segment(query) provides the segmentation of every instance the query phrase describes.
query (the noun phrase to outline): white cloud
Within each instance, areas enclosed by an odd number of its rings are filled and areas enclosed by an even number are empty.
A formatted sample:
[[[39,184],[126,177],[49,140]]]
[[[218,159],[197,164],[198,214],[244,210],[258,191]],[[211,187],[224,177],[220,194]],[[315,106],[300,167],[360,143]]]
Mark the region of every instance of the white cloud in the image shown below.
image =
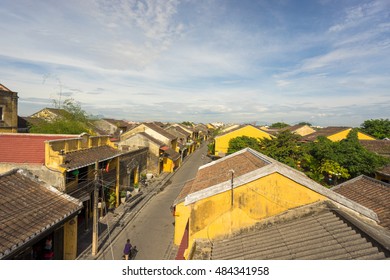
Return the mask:
[[[30,103],[35,96],[45,100],[58,97],[60,80],[63,95],[72,96],[95,114],[101,113],[121,118],[176,119],[191,117],[194,121],[207,120],[238,122],[261,121],[267,122],[284,120],[288,122],[303,121],[313,116],[324,123],[327,118],[344,118],[349,106],[374,115],[372,95],[383,104],[389,104],[388,89],[390,85],[388,78],[390,59],[389,23],[386,12],[390,8],[387,1],[367,1],[351,6],[323,1],[320,11],[328,9],[329,15],[325,17],[320,13],[313,15],[303,7],[296,14],[289,1],[270,4],[263,2],[194,1],[190,0],[180,1],[127,0],[109,1],[97,0],[52,2],[6,1],[0,8],[0,36],[5,39],[0,46],[0,82],[19,92],[21,104],[24,97]],[[44,83],[43,75],[52,75]]]

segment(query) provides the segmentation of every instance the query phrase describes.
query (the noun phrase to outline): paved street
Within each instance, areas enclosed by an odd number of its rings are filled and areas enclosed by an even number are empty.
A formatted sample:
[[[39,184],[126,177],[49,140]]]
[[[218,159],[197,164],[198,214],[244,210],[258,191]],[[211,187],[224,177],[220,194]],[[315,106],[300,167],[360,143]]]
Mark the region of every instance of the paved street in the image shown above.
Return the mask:
[[[208,157],[202,156],[207,154],[207,146],[205,143],[201,148],[196,151],[186,159],[183,165],[178,169],[165,186],[165,189],[157,194],[138,212],[136,216],[111,243],[111,245],[103,251],[99,258],[109,260],[122,258],[122,251],[127,238],[130,238],[132,244],[137,246],[138,253],[134,259],[141,260],[160,260],[169,259],[171,251],[173,238],[174,228],[173,223],[174,219],[170,211],[170,207],[182,188],[185,182],[193,178],[196,174],[198,167],[210,161]]]

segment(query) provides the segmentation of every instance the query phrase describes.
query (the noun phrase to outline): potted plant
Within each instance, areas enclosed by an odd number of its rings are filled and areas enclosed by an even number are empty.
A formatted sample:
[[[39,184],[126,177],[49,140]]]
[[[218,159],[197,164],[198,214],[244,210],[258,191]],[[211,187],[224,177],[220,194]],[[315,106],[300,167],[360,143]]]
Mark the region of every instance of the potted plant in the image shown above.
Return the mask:
[[[138,183],[134,183],[133,187],[134,185],[134,192],[137,193],[138,193],[139,189],[139,184]]]
[[[123,189],[120,193],[120,195],[121,203],[125,203],[127,196],[127,192],[124,190]]]

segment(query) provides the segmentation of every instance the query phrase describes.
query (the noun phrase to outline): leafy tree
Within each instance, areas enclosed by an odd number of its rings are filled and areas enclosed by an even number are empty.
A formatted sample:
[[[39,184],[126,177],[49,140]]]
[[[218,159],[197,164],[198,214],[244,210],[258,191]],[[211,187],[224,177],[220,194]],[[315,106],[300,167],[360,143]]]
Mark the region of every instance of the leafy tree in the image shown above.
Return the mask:
[[[301,122],[297,124],[299,125],[303,125],[312,126],[312,124],[308,122]]]
[[[245,136],[241,136],[231,139],[229,142],[228,150],[227,153],[230,154],[241,150],[248,147],[258,151],[260,150],[259,144],[259,140],[257,138]]]
[[[193,123],[189,121],[183,121],[182,124],[186,126],[191,127],[193,126]]]
[[[32,133],[55,134],[80,134],[84,132],[88,132],[91,133],[91,131],[88,127],[87,124],[77,121],[75,121],[67,119],[60,118],[50,122],[46,121],[41,122],[39,125],[34,125],[28,130]]]
[[[270,128],[277,129],[288,127],[289,125],[283,122],[275,122],[277,123],[273,123],[270,127]]]
[[[390,120],[388,119],[370,119],[372,120],[367,120],[362,123],[364,124],[361,124],[361,129],[363,132],[375,137],[379,139],[390,138]]]
[[[324,183],[323,178],[315,173],[320,173],[325,176],[334,173],[341,174],[337,175],[342,179],[346,179],[349,178],[347,174],[351,177],[356,177],[363,174],[367,175],[371,175],[380,167],[384,165],[389,161],[385,158],[377,155],[365,149],[360,143],[357,136],[357,130],[352,130],[346,139],[338,142],[333,142],[324,137],[319,137],[317,142],[310,143],[305,145],[305,151],[306,155],[302,164],[303,169],[308,176],[314,179],[320,179],[319,182]]]
[[[295,168],[299,167],[303,154],[299,141],[301,140],[301,136],[292,132],[288,130],[284,130],[277,134],[276,138],[268,139],[266,138],[260,139],[260,150],[262,153],[290,166]]]
[[[72,99],[66,99],[62,104],[60,109],[64,109],[66,112],[66,114],[51,121],[42,121],[31,126],[29,131],[32,133],[57,134],[80,134],[86,132],[93,134],[92,130],[89,125],[89,118],[86,112],[82,109],[80,105]],[[58,104],[54,101],[54,104],[57,108]]]
[[[347,168],[352,177],[355,177],[364,174],[369,176],[374,174],[377,169],[389,162],[389,160],[385,158],[367,150],[361,145],[358,139],[357,132],[356,128],[349,133],[348,137],[344,140],[340,141],[336,148],[335,158],[343,167]]]

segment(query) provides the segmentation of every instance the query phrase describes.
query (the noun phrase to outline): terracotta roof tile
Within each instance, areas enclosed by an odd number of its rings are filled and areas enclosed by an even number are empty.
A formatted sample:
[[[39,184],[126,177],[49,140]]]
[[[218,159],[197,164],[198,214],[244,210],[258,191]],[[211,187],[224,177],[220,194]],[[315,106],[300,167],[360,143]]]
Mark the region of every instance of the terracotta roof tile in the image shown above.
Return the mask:
[[[368,150],[372,152],[376,153],[380,155],[390,157],[390,140],[360,140],[359,142]]]
[[[44,182],[38,180],[29,175],[26,171],[20,170],[13,170],[0,176],[0,260],[5,257],[42,233],[53,228],[71,216],[76,214],[82,207],[82,203],[75,199],[58,191],[52,187],[47,187]]]
[[[379,170],[377,172],[382,174],[390,176],[390,164],[387,165]]]
[[[195,182],[193,183],[191,193],[201,190],[205,189],[212,186],[220,183],[225,182],[231,179],[231,170],[234,170],[234,176],[238,177],[247,173],[268,165],[269,163],[263,160],[256,156],[251,152],[245,151],[246,152],[232,154],[232,155],[225,158],[204,166],[199,169],[195,178]]]
[[[331,189],[336,192],[366,207],[375,211],[378,216],[381,225],[386,228],[390,229],[390,185],[386,183],[380,181],[363,175],[360,176],[345,182]]]
[[[13,134],[0,134],[0,162],[7,163],[20,163],[45,164],[45,141],[75,138],[79,135],[56,135],[34,134],[19,134],[15,133]]]

